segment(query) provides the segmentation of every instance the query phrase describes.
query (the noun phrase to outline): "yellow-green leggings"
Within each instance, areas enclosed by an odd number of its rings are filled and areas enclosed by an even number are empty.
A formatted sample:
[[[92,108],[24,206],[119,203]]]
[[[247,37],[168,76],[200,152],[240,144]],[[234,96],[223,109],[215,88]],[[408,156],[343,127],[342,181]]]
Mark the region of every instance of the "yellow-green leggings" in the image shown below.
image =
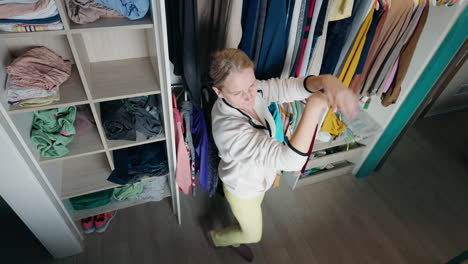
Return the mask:
[[[228,246],[232,246],[237,247],[241,244],[256,243],[260,241],[262,236],[262,217],[261,204],[264,197],[264,193],[254,198],[245,200],[239,198],[228,192],[224,186],[223,187],[226,198],[230,205],[232,211],[238,223],[220,230],[212,231],[210,233],[215,246],[219,247]]]

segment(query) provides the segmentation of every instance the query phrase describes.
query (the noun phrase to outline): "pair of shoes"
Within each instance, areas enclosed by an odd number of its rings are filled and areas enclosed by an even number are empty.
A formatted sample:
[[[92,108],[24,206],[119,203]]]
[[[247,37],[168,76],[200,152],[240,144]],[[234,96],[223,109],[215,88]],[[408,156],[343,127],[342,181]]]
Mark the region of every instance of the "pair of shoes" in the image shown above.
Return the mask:
[[[247,245],[243,244],[242,244],[238,247],[231,246],[243,259],[249,262],[252,262],[254,258],[254,255],[251,249]]]
[[[116,211],[111,211],[113,212],[108,212],[94,216],[82,219],[81,220],[81,224],[85,234],[89,234],[95,231],[100,233],[104,232],[107,228],[112,219],[116,216]]]

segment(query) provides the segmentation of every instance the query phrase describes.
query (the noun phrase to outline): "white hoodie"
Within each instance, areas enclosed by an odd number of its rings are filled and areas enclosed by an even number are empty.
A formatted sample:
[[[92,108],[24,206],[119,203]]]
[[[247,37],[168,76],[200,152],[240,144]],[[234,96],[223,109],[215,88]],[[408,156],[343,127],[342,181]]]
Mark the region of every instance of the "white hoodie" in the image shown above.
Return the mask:
[[[302,153],[287,143],[281,143],[274,137],[276,129],[274,120],[268,109],[268,105],[272,102],[282,103],[305,99],[312,94],[305,87],[305,78],[298,78],[280,79],[276,78],[264,81],[257,80],[258,91],[254,108],[260,119],[265,121],[265,126],[239,109],[232,106],[224,99],[218,98],[212,109],[212,127],[214,140],[218,148],[221,161],[218,169],[220,177],[228,191],[237,197],[243,199],[253,198],[267,191],[272,185],[276,176],[276,172],[280,170],[291,171],[300,170],[306,161],[308,153]]]

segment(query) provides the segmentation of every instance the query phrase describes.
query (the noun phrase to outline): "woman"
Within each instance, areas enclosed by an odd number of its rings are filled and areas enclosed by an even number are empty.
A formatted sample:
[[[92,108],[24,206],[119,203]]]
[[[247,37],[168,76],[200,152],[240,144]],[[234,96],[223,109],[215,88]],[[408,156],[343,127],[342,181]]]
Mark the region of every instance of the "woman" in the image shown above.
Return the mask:
[[[249,262],[254,258],[251,250],[244,244],[260,242],[262,234],[262,219],[261,204],[265,192],[272,186],[278,170],[299,171],[306,161],[308,149],[313,139],[314,130],[329,104],[351,117],[357,113],[357,100],[354,94],[343,86],[341,82],[331,75],[311,76],[304,78],[274,79],[263,81],[256,80],[252,61],[239,49],[225,49],[214,54],[210,69],[210,77],[214,80],[213,89],[219,97],[212,108],[212,120],[213,136],[221,158],[219,173],[225,194],[238,224],[219,230],[209,232],[208,238],[215,247],[232,246]],[[268,109],[269,102],[289,102],[308,99],[300,121],[290,140],[283,144],[274,138],[276,131],[275,122]],[[324,94],[318,91],[323,89]]]

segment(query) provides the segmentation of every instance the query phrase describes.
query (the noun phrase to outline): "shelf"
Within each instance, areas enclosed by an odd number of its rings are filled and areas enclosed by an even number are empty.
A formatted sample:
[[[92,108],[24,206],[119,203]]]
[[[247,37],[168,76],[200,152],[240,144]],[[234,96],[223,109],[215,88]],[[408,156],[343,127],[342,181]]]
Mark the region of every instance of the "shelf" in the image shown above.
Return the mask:
[[[62,181],[62,186],[61,199],[65,199],[90,193],[115,187],[117,185],[107,181],[108,176],[112,173],[106,156],[103,152],[99,154],[90,155],[73,159],[63,160]]]
[[[91,216],[97,215],[101,213],[118,210],[150,202],[150,201],[143,200],[123,201],[116,201],[112,200],[109,204],[99,207],[91,209],[85,210],[71,210],[71,212],[73,219],[77,220]],[[166,183],[165,189],[164,198],[170,197],[171,195],[169,188],[169,187]]]
[[[60,101],[47,105],[43,106],[27,108],[23,108],[17,105],[11,105],[8,110],[11,114],[34,111],[39,110],[49,109],[61,107],[65,107],[75,105],[79,105],[88,103],[88,99],[83,87],[79,74],[75,65],[73,65],[71,75],[69,79],[64,83],[60,86],[59,90],[60,94]]]
[[[48,31],[30,32],[8,32],[0,31],[0,39],[11,38],[31,37],[43,36],[56,35],[66,35],[66,31],[64,30],[52,30]]]
[[[70,28],[72,33],[77,33],[94,31],[103,30],[121,30],[138,29],[153,28],[153,23],[150,15],[149,14],[144,17],[140,19],[136,20],[130,20],[126,17],[118,18],[102,18],[92,23],[87,24],[83,24],[83,25],[70,22]]]
[[[124,140],[110,140],[106,139],[109,150],[114,150],[131,147],[146,144],[162,141],[166,139],[164,133],[160,135],[152,137],[148,139],[141,133],[137,131],[136,134],[137,134],[136,141]]]
[[[50,162],[58,160],[62,160],[84,156],[101,152],[104,152],[104,147],[103,145],[96,127],[94,127],[89,131],[85,134],[80,136],[74,136],[72,141],[67,146],[70,151],[67,155],[61,157],[55,158],[40,157],[39,162],[44,163]]]
[[[99,102],[154,94],[159,94],[160,92],[159,82],[155,74],[149,57],[144,58],[140,58],[101,62],[98,62],[90,64],[90,77],[89,75],[91,93],[95,102]]]

